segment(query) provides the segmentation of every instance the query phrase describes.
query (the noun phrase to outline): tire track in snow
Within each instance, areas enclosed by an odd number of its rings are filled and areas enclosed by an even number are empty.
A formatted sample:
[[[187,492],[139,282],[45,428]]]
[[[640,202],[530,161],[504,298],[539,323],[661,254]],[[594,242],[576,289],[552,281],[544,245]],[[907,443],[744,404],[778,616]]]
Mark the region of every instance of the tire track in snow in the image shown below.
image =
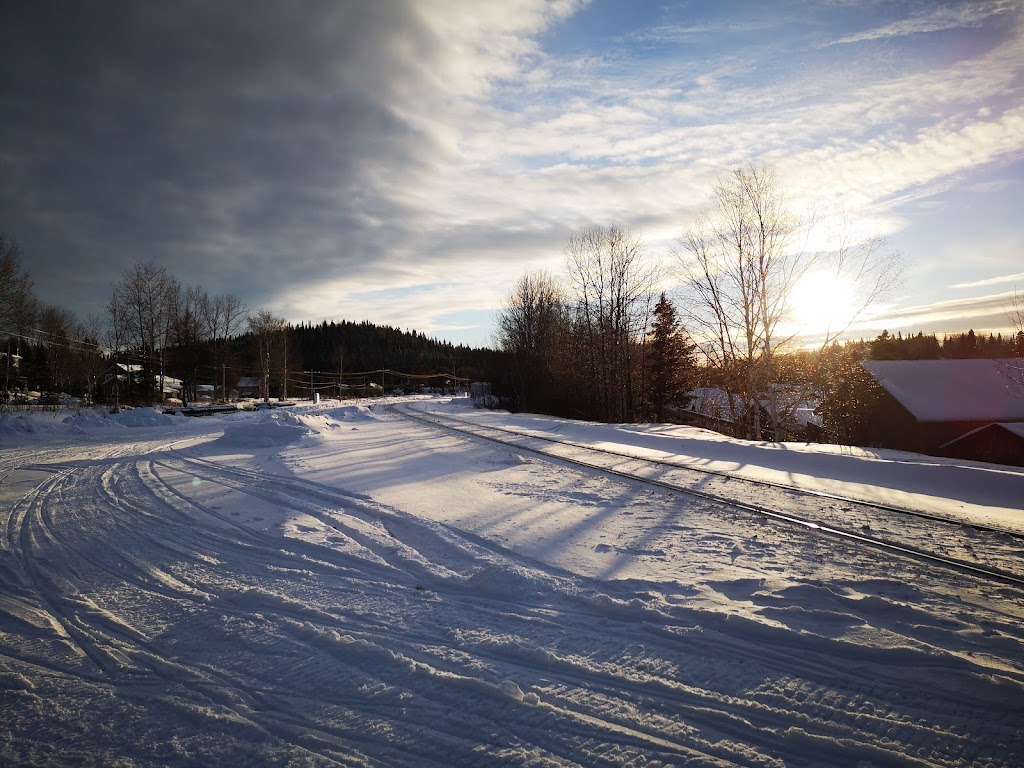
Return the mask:
[[[226,474],[240,476],[232,481],[239,491],[275,500],[281,501],[289,497],[292,499],[291,505],[296,509],[308,513],[312,512],[308,500],[310,496],[318,500],[326,498],[336,502],[344,501],[351,507],[356,505],[351,497],[308,483],[266,476],[248,471],[228,470]],[[450,560],[452,554],[458,552],[464,555],[466,546],[464,541],[462,548],[449,544],[445,544],[443,554]],[[604,720],[604,727],[612,731],[619,730],[632,731],[628,724]],[[480,657],[507,663],[509,659],[493,654],[481,654],[477,652]],[[598,720],[593,714],[577,713],[582,719],[592,722]],[[598,618],[598,611],[585,612],[581,611],[589,621]],[[217,475],[208,468],[204,476],[208,481]],[[523,666],[522,659],[516,658],[513,665],[521,670]],[[226,481],[224,468],[220,468],[219,482]],[[397,516],[393,513],[389,513],[378,510],[378,514],[384,514],[394,520]],[[398,564],[399,569],[408,562],[409,558],[404,556]],[[398,639],[408,642],[411,638],[399,634]],[[387,638],[392,642],[397,638],[392,632]],[[255,485],[254,481],[258,481],[259,491],[254,490]],[[474,557],[472,563],[477,564],[480,558]],[[514,610],[515,605],[511,604],[506,608]],[[435,544],[440,540],[434,535],[433,539]],[[455,589],[464,593],[471,591]],[[189,462],[193,468],[196,462]],[[366,503],[360,500],[359,503],[365,506]],[[702,700],[702,704],[707,704],[707,700]],[[486,601],[494,598],[487,596]],[[546,668],[547,673],[551,672],[550,668]],[[437,664],[436,660],[432,660],[432,664]],[[652,736],[655,742],[660,740]],[[372,543],[364,540],[367,545]],[[419,527],[425,527],[420,522]],[[303,503],[302,498],[308,499]]]
[[[808,716],[792,710],[786,710],[773,712],[762,704],[751,702],[745,713],[740,706],[734,722],[739,724],[739,730],[732,734],[737,735],[743,731],[751,716],[762,719],[768,717],[770,722],[776,723],[772,727],[780,727],[787,722],[798,722],[805,721],[818,727],[827,722],[836,723],[836,708],[830,707],[822,714],[812,713]],[[352,499],[332,492],[328,489],[289,479],[271,478],[247,471],[241,471],[236,474],[251,480],[259,479],[263,485],[283,488],[288,493],[302,495],[303,489],[308,488],[316,499],[331,498],[336,501],[344,500],[352,504]],[[713,695],[705,698],[699,698],[690,705],[693,711],[708,711],[710,702],[716,700]],[[934,737],[934,731],[923,726],[919,735],[911,740],[926,740],[930,737]],[[791,670],[793,666],[791,655],[780,652],[777,657]],[[625,690],[630,689],[613,677],[608,686],[610,690],[618,687]],[[508,662],[509,659],[477,652],[483,658],[490,658]],[[820,671],[822,677],[828,677],[833,671],[822,665]],[[845,739],[862,732],[850,727],[849,732],[841,737]],[[522,667],[522,659],[514,659],[517,666]],[[871,718],[861,717],[861,721],[872,723]],[[728,713],[722,713],[721,717],[729,718]],[[302,503],[297,506],[308,511]],[[595,614],[591,613],[589,618],[593,619]],[[841,725],[840,730],[846,727]]]
[[[773,630],[706,611],[667,603],[669,585],[602,582],[566,574],[479,539],[325,486],[205,463],[205,477],[238,508],[261,503],[354,533],[365,553],[333,549],[330,540],[300,540],[244,524],[189,493],[178,481],[185,471],[200,477],[200,465],[164,454],[123,460],[68,477],[42,510],[39,545],[67,548],[88,542],[88,556],[59,571],[67,588],[122,605],[133,617],[154,614],[163,630],[120,635],[88,611],[79,616],[100,642],[113,642],[138,671],[113,681],[126,696],[161,703],[173,729],[212,734],[324,764],[455,766],[507,764],[614,766],[651,764],[770,765],[869,761],[890,765],[997,763],[1021,755],[1005,744],[1021,711],[1005,707],[1008,727],[993,721],[990,705],[1001,686],[978,678],[985,669],[954,658],[941,660],[965,683],[960,721],[979,741],[1005,745],[993,758],[961,735],[945,738],[945,749],[932,746],[947,717],[949,692],[907,688],[901,670],[935,659],[912,649],[872,653],[781,628]],[[146,561],[211,597],[199,602],[159,590],[160,580],[145,574]],[[96,553],[105,551],[111,563],[129,551],[137,563],[112,568]],[[861,654],[837,672],[828,665],[845,652]],[[111,582],[124,569],[121,595]],[[874,674],[855,675],[857,666],[874,667]]]
[[[172,660],[153,647],[144,635],[99,607],[82,593],[87,585],[102,592],[109,576],[121,578],[121,587],[131,584],[140,593],[145,592],[178,601],[182,595],[156,588],[151,580],[130,577],[116,565],[122,564],[126,549],[144,545],[144,538],[135,536],[107,550],[112,566],[69,547],[67,536],[55,534],[52,528],[58,516],[63,524],[76,520],[78,502],[90,500],[90,492],[82,499],[64,498],[62,482],[68,481],[69,488],[87,489],[94,480],[101,486],[106,485],[119,466],[125,471],[132,462],[110,465],[101,473],[97,470],[90,472],[73,467],[63,471],[39,486],[16,511],[12,531],[16,531],[25,565],[36,591],[67,638],[100,669],[101,676],[83,675],[88,679],[113,683],[125,695],[156,695],[174,687],[189,685],[206,704],[231,713],[232,717],[267,738],[276,728],[259,725],[257,714],[262,708],[262,696],[217,671]],[[118,508],[123,512],[139,511],[123,502]],[[60,504],[62,509],[56,512],[49,507]],[[48,551],[44,560],[39,557],[44,549]],[[115,543],[112,535],[107,543]]]

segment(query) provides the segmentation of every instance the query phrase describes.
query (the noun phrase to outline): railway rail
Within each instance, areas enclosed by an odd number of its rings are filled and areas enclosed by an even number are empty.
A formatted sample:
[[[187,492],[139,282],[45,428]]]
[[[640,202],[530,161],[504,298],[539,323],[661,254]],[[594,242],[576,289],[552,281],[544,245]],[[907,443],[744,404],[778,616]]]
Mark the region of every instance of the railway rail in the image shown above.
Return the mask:
[[[949,570],[954,570],[988,582],[1024,589],[1024,534],[990,525],[967,523],[943,515],[841,496],[837,494],[732,475],[721,471],[700,469],[669,461],[641,457],[619,451],[493,425],[483,425],[447,414],[427,412],[405,405],[392,404],[388,409],[402,417],[559,461],[709,501],[778,522],[894,555],[910,558]],[[752,487],[762,501],[750,501]]]

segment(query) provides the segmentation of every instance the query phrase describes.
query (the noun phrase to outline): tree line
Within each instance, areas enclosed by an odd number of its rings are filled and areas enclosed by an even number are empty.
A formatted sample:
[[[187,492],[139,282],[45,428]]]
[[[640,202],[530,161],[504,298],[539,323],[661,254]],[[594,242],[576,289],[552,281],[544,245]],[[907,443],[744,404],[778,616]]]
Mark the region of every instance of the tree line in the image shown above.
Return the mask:
[[[717,426],[743,438],[777,440],[807,434],[796,418],[796,410],[810,402],[823,423],[816,437],[850,445],[862,440],[876,391],[860,363],[868,359],[916,359],[1024,357],[1024,302],[1018,296],[1008,316],[1015,331],[1009,337],[976,335],[974,330],[942,337],[883,333],[871,341],[838,341],[854,322],[898,285],[903,260],[883,238],[855,236],[856,223],[841,215],[816,248],[808,247],[810,230],[821,225],[793,213],[772,167],[749,164],[723,174],[712,189],[711,204],[681,234],[668,264],[645,255],[642,237],[616,226],[590,227],[573,233],[565,242],[563,273],[527,271],[512,288],[498,319],[498,344],[509,356],[509,369],[501,387],[513,407],[572,417],[614,422],[684,420],[689,392],[713,392],[723,407]],[[808,348],[793,320],[796,287],[803,278],[822,273],[851,291],[846,314],[827,318],[814,346]],[[662,273],[679,287],[670,298],[655,288]]]
[[[266,308],[249,308],[234,294],[211,296],[200,286],[185,284],[160,265],[138,262],[122,273],[101,313],[81,322],[67,310],[38,301],[22,264],[17,243],[0,233],[0,344],[6,344],[7,375],[15,357],[17,386],[109,397],[101,385],[115,363],[128,372],[118,398],[149,403],[162,397],[161,377],[180,379],[183,399],[196,399],[201,384],[223,399],[242,380],[257,381],[260,396],[286,397],[301,390],[308,395],[324,381],[366,380],[366,372],[447,373],[453,378],[490,382],[506,407],[608,422],[676,420],[694,390],[715,391],[724,406],[723,420],[738,437],[776,440],[791,436],[793,407],[810,396],[819,400],[826,433],[841,442],[854,441],[867,393],[862,359],[1020,356],[1024,351],[1024,302],[1015,301],[1010,317],[1015,333],[1008,338],[977,335],[972,331],[943,337],[884,333],[874,340],[837,343],[850,324],[897,283],[901,259],[879,238],[852,237],[849,223],[828,233],[818,248],[807,247],[814,222],[793,213],[772,167],[750,164],[725,172],[712,187],[709,206],[682,231],[668,261],[650,256],[641,235],[624,227],[593,225],[572,233],[564,243],[562,272],[527,270],[514,285],[497,317],[495,349],[458,346],[394,328],[346,321],[292,326]],[[831,321],[813,349],[798,349],[799,331],[792,325],[795,286],[814,272],[827,273],[857,289],[848,316]]]
[[[667,407],[681,402],[693,384],[695,347],[680,325],[675,308],[663,293],[654,300],[655,270],[644,258],[642,240],[627,230],[614,226],[588,228],[572,235],[565,246],[567,268],[564,280],[542,271],[529,271],[516,283],[498,319],[498,345],[508,355],[506,375],[498,387],[513,408],[609,422],[664,419]]]
[[[861,289],[850,318],[825,332],[819,348],[826,349],[867,306],[878,300],[893,283],[900,260],[880,238],[852,238],[847,230],[836,233],[828,247],[812,250],[800,244],[811,224],[791,212],[783,189],[770,166],[747,164],[721,176],[712,191],[711,204],[681,235],[669,265],[646,256],[642,237],[616,226],[595,226],[573,233],[565,242],[563,275],[528,271],[513,288],[499,317],[499,346],[511,356],[510,390],[517,407],[613,422],[664,419],[668,412],[686,406],[687,392],[698,386],[720,390],[729,421],[740,438],[783,437],[786,409],[794,402],[782,357],[797,333],[785,325],[791,314],[794,286],[811,271],[825,271]],[[655,289],[666,273],[681,288],[672,299]]]
[[[35,390],[124,403],[153,403],[164,399],[167,381],[175,382],[175,391],[185,402],[198,400],[201,389],[211,398],[224,399],[236,390],[239,382],[256,381],[259,396],[286,397],[289,393],[311,395],[310,374],[320,383],[327,374],[335,385],[366,371],[385,369],[415,375],[451,373],[437,380],[500,378],[500,353],[442,342],[421,334],[373,324],[348,322],[293,326],[266,308],[250,308],[235,294],[211,295],[200,286],[184,283],[160,264],[138,262],[126,269],[114,285],[102,311],[81,323],[70,310],[46,304],[36,297],[31,278],[22,266],[19,244],[0,232],[0,353],[3,357],[4,399],[11,392]],[[402,380],[393,374],[387,384],[398,387]]]

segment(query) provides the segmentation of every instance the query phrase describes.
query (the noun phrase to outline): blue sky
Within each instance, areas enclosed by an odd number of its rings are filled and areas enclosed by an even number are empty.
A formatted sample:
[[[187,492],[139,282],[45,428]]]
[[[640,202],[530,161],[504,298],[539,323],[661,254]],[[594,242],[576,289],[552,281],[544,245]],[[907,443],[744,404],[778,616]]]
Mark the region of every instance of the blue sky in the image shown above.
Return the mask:
[[[77,3],[41,1],[0,8],[0,228],[19,242],[42,299],[88,314],[100,311],[114,281],[136,259],[160,262],[181,279],[270,308],[292,321],[371,320],[474,345],[490,341],[495,312],[524,268],[562,268],[562,246],[570,231],[593,224],[627,225],[643,233],[648,258],[664,261],[664,287],[672,288],[675,240],[703,207],[718,175],[745,161],[773,163],[794,209],[854,214],[864,231],[885,235],[906,260],[905,279],[860,333],[1002,329],[1010,291],[1024,288],[1024,4],[1017,2],[540,2],[535,0],[366,2]]]

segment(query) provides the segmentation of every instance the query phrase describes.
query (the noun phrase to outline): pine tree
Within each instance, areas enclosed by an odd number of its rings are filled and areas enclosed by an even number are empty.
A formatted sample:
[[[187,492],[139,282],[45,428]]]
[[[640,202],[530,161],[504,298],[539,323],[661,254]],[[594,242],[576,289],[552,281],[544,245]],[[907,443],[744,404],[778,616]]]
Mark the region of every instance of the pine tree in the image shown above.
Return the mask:
[[[650,362],[650,374],[648,378],[648,400],[653,418],[657,422],[665,422],[667,407],[671,405],[685,406],[686,393],[691,387],[695,365],[693,358],[694,348],[685,332],[681,329],[675,308],[663,292],[654,310],[654,320],[652,326]]]

